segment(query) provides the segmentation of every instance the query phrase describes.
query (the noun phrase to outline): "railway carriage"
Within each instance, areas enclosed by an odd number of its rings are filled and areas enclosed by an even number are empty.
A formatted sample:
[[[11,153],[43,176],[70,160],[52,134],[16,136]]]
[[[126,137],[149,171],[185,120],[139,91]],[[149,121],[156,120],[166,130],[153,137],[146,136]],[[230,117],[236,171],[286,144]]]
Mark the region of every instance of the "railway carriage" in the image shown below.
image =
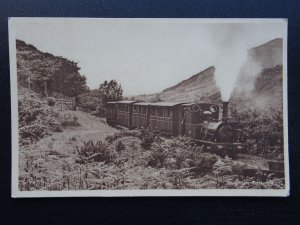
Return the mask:
[[[138,103],[134,103],[132,107],[133,107],[132,114],[132,128],[144,127],[148,127],[150,122],[150,116],[149,107],[150,103],[144,102],[136,102]]]
[[[130,129],[132,129],[132,107],[135,102],[136,104],[136,101],[129,101],[125,100],[123,101],[119,101],[114,103],[116,108],[116,125],[118,125],[126,127]]]
[[[161,133],[168,135],[174,135],[174,136],[178,135],[179,127],[178,121],[179,119],[179,111],[180,105],[183,103],[167,102],[159,102],[157,103],[153,103],[148,106],[150,109],[150,125],[153,129],[158,131]]]

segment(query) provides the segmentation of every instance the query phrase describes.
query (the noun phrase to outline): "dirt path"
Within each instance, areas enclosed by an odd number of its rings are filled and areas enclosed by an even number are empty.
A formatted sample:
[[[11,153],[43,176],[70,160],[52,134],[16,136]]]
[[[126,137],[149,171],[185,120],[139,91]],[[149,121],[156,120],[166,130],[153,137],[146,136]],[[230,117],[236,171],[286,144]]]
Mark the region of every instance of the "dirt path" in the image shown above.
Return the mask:
[[[58,133],[54,133],[54,134],[39,141],[39,142],[36,144],[44,149],[47,149],[47,147],[52,147],[56,151],[63,153],[68,154],[73,152],[76,146],[80,146],[83,141],[87,141],[89,140],[93,141],[102,140],[108,135],[113,134],[116,130],[105,123],[105,119],[99,118],[80,111],[71,111],[70,113],[74,114],[78,119],[80,126],[76,127],[69,127],[63,130],[63,132]]]

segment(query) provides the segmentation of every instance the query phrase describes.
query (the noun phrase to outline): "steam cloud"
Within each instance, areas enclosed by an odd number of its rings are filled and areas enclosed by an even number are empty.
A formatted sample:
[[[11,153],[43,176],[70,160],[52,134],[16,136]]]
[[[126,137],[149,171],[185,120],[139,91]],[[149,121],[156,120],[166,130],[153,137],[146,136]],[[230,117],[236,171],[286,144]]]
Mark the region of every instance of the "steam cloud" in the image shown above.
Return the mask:
[[[247,47],[243,45],[243,36],[244,28],[237,24],[224,24],[218,25],[211,30],[212,34],[212,39],[216,44],[216,48],[219,49],[218,55],[214,64],[215,66],[215,77],[216,83],[220,90],[222,99],[224,101],[228,101],[235,86],[237,78],[241,70],[242,66],[246,61],[247,57]]]

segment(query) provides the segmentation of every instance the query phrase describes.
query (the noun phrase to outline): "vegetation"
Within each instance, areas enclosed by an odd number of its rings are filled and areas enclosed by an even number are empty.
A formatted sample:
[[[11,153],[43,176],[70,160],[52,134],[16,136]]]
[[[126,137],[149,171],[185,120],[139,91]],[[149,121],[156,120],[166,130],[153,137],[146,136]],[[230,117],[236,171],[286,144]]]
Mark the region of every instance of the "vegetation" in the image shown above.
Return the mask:
[[[148,149],[150,149],[154,141],[159,139],[159,137],[155,131],[156,130],[154,130],[150,127],[146,128],[147,129],[143,128],[142,128],[138,131],[140,131],[140,136],[139,136],[142,142],[141,144],[143,148]]]
[[[78,120],[76,116],[67,112],[58,112],[53,108],[49,106],[47,102],[42,100],[39,95],[31,91],[29,91],[20,87],[19,90],[19,94],[18,109],[19,115],[18,119],[19,125],[19,139],[20,145],[26,145],[34,143],[39,140],[45,136],[50,134],[54,132],[61,132],[63,127],[70,126],[79,126]]]
[[[271,174],[264,174],[258,167],[252,175],[246,175],[243,170],[249,168],[248,164],[227,159],[226,160],[212,154],[203,152],[201,147],[194,146],[188,138],[155,139],[150,149],[146,150],[141,145],[142,141],[140,131],[120,131],[113,135],[108,136],[104,141],[85,141],[80,145],[76,144],[76,148],[75,162],[55,149],[51,145],[47,154],[25,156],[23,167],[19,181],[19,186],[21,190],[107,190],[136,189],[204,189],[208,188],[227,189],[280,189],[284,187],[284,179],[275,177]],[[51,166],[62,172],[51,175],[44,169],[51,157],[56,160],[53,162],[61,162],[58,168]],[[78,142],[73,139],[74,144]]]
[[[283,115],[282,110],[277,107],[269,106],[265,108],[259,108],[239,103],[240,104],[231,103],[231,113],[233,120],[237,122],[238,128],[242,131],[241,140],[249,144],[251,151],[255,153],[266,155],[275,155],[279,156],[283,154]]]
[[[69,60],[62,57],[57,57],[50,54],[41,52],[31,45],[29,45],[24,42],[20,40],[16,40],[17,54],[17,60],[18,80],[18,84],[23,87],[29,87],[36,92],[41,94],[46,95],[56,92],[60,93],[64,95],[73,97],[87,90],[86,81],[86,77],[79,72],[80,68],[77,63]]]
[[[88,142],[84,142],[82,147],[80,147],[76,146],[76,148],[77,152],[80,157],[81,158],[75,162],[79,163],[98,162],[106,162],[108,163],[113,161],[115,157],[114,152],[108,149],[108,148],[107,144],[101,141],[97,141],[95,144],[93,141],[86,141]]]
[[[116,144],[116,151],[119,152],[125,149],[126,147],[123,143],[122,141],[118,141]]]
[[[100,101],[100,97],[99,92],[96,88],[96,90],[90,90],[78,96],[78,105],[80,108],[82,110],[86,112],[92,112],[97,111],[97,107],[99,107]]]
[[[117,101],[122,99],[123,90],[121,85],[116,82],[115,80],[110,80],[112,81],[104,81],[99,87],[99,95],[102,103],[105,104],[110,101]]]
[[[78,98],[79,100],[78,105],[83,111],[91,113],[96,116],[100,116],[101,117],[105,116],[106,108],[106,103],[110,101],[117,101],[122,99],[122,95],[123,91],[121,85],[116,82],[115,80],[110,80],[112,81],[105,81],[101,84],[100,85],[99,89],[91,90],[87,91],[79,96]]]

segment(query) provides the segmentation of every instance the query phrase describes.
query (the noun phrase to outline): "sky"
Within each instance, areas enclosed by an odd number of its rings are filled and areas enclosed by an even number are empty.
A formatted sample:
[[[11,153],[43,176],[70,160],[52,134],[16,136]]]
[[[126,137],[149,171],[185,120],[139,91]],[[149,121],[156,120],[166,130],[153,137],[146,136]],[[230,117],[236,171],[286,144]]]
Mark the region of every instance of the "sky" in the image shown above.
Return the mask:
[[[238,72],[246,58],[247,50],[267,42],[275,38],[284,38],[286,29],[286,24],[284,20],[245,20],[238,19],[231,20],[171,19],[85,19],[41,18],[37,19],[27,18],[19,18],[12,21],[10,29],[14,30],[16,38],[33,45],[43,52],[48,52],[57,56],[61,56],[79,63],[80,73],[87,77],[87,84],[91,89],[98,88],[103,81],[114,79],[122,85],[125,96],[154,93],[159,92],[211,66],[216,66],[216,80],[221,90],[231,90]]]

